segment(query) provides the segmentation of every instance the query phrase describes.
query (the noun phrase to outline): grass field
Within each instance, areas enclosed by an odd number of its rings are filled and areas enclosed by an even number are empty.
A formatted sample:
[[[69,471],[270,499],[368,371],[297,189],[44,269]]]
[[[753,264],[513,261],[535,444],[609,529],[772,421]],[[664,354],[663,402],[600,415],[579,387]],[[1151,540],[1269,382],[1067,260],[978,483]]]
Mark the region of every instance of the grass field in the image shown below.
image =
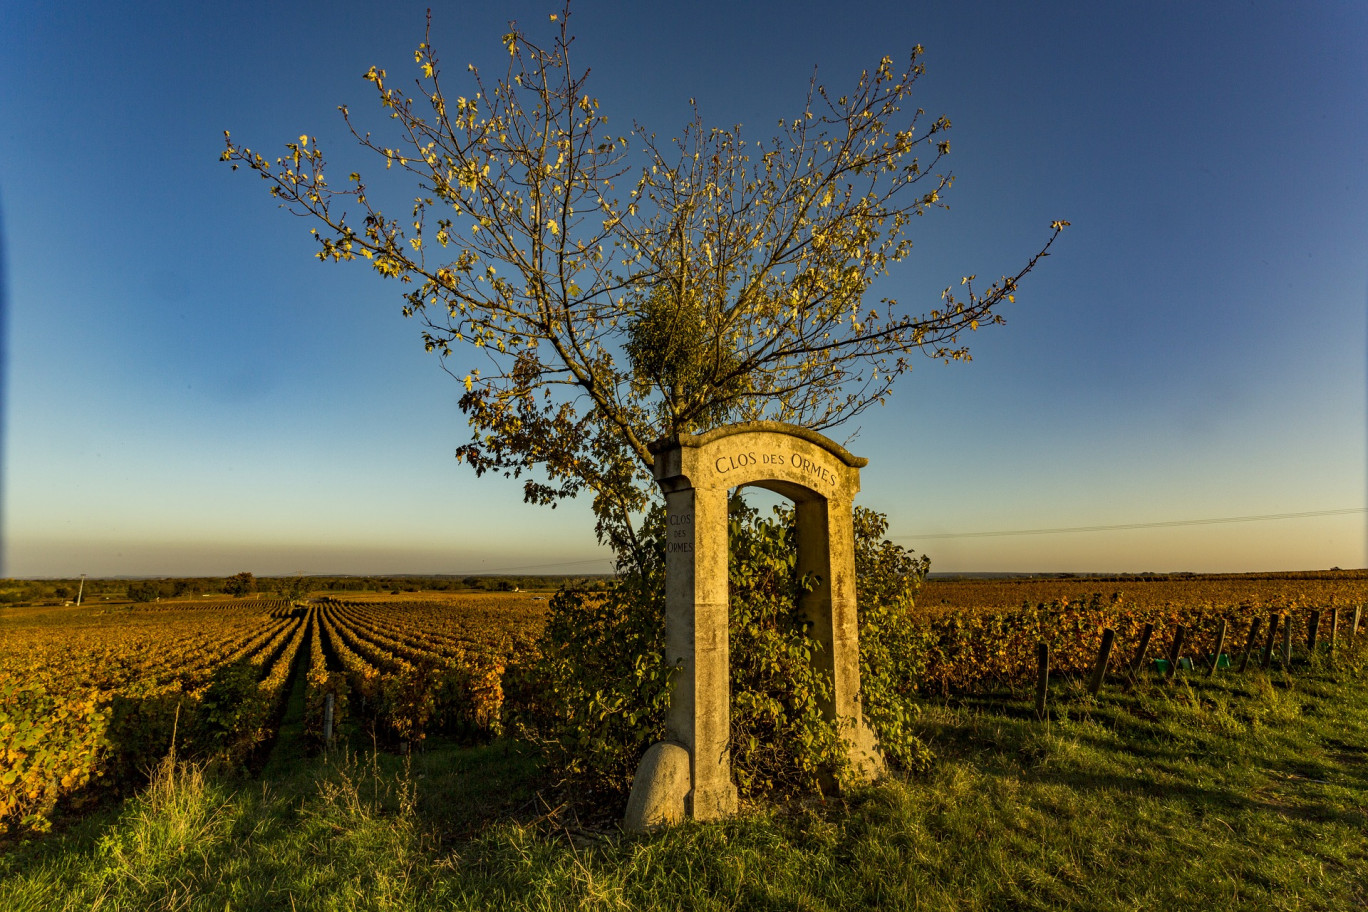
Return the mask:
[[[1181,673],[1172,683],[1143,674],[1135,683],[1115,678],[1094,698],[1070,677],[1055,683],[1048,719],[1037,719],[1028,695],[989,691],[922,702],[920,732],[938,757],[926,776],[898,776],[838,800],[751,805],[734,821],[685,825],[645,837],[624,836],[606,818],[576,819],[547,780],[533,751],[506,740],[468,748],[437,735],[409,757],[375,750],[355,725],[346,748],[315,756],[304,747],[304,675],[296,675],[272,751],[251,771],[209,773],[189,761],[167,759],[137,794],[57,819],[53,832],[8,843],[0,857],[0,909],[834,909],[1358,909],[1368,902],[1368,631],[1351,642],[1343,630],[1334,660],[1323,652],[1270,672]]]
[[[61,833],[10,850],[0,862],[0,909],[875,909],[1357,909],[1368,901],[1368,687],[1361,653],[1336,669],[1309,667],[1291,675],[1199,678],[1088,697],[1076,688],[1062,695],[1049,722],[1036,721],[1025,704],[990,699],[924,707],[924,728],[940,759],[924,779],[895,778],[843,801],[750,808],[733,822],[680,827],[644,838],[579,827],[527,787],[536,761],[505,744],[466,750],[441,745],[408,759],[384,755],[277,756],[256,779],[206,778],[192,766],[165,764],[148,790]]]

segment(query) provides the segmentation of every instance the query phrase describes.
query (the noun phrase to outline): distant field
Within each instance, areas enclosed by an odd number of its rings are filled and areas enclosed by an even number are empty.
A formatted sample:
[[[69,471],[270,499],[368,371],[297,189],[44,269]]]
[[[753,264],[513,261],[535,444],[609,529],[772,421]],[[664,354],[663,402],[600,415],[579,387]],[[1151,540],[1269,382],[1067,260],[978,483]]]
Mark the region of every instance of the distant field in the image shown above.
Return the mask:
[[[1328,606],[1335,603],[1354,604],[1368,601],[1368,570],[1349,570],[1280,575],[1265,574],[1197,576],[1193,578],[1153,577],[1036,578],[978,579],[928,579],[923,585],[916,603],[920,611],[992,609],[1005,610],[1067,602],[1076,605],[1098,593],[1107,598],[1118,593],[1127,604],[1141,608],[1178,607],[1200,605],[1247,605],[1284,608]]]
[[[174,734],[177,750],[192,756],[224,755],[238,763],[272,740],[295,670],[305,673],[309,705],[321,707],[326,691],[334,695],[336,721],[341,724],[348,707],[383,739],[398,742],[421,740],[429,730],[458,729],[471,736],[496,730],[501,702],[500,680],[508,655],[526,652],[544,624],[545,596],[517,593],[466,592],[418,598],[386,596],[291,603],[285,599],[200,599],[132,604],[101,603],[76,607],[8,607],[0,611],[0,829],[44,829],[54,809],[76,807],[105,791],[123,789],[169,749]]]

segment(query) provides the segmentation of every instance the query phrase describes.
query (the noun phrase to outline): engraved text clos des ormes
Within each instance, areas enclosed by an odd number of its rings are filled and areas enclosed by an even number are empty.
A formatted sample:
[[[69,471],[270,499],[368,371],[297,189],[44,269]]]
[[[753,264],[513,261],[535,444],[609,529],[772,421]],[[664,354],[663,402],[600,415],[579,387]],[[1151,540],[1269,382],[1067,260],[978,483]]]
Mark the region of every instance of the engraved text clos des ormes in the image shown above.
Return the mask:
[[[777,466],[790,466],[810,478],[820,480],[828,484],[834,484],[836,479],[831,471],[807,457],[795,452],[787,454],[777,453],[757,454],[753,451],[720,456],[714,461],[714,469],[720,475],[759,464]]]

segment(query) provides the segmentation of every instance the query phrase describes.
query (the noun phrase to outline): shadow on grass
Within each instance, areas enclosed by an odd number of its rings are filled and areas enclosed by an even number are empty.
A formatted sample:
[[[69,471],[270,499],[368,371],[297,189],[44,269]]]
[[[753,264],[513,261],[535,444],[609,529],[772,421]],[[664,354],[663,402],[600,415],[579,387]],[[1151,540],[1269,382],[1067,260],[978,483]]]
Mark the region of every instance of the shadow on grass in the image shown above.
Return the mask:
[[[1000,782],[1015,781],[1065,789],[1087,802],[1086,796],[1114,796],[1158,803],[1180,819],[1276,817],[1297,824],[1332,824],[1360,833],[1368,829],[1368,814],[1360,798],[1368,786],[1368,725],[1361,713],[1344,710],[1362,702],[1362,688],[1346,677],[1322,674],[1329,669],[1307,666],[1299,678],[1280,671],[1161,681],[1143,678],[1129,685],[1117,682],[1094,700],[1076,681],[1066,681],[1056,694],[1046,719],[1037,719],[1033,701],[1015,695],[975,696],[928,711],[924,733],[944,760],[969,760],[987,777]]]

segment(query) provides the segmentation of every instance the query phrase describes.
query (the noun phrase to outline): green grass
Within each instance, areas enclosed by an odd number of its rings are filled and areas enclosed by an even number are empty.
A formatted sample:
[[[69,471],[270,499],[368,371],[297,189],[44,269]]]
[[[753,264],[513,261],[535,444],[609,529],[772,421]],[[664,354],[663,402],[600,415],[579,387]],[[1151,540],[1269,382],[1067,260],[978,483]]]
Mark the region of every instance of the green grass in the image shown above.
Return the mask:
[[[439,744],[411,758],[336,751],[327,759],[289,751],[290,717],[271,761],[256,778],[213,778],[187,764],[165,763],[144,793],[66,830],[10,849],[0,860],[0,907],[7,910],[548,909],[1251,909],[1342,910],[1368,907],[1368,671],[1362,654],[1338,667],[1301,668],[1293,674],[1187,675],[1172,684],[1144,680],[1131,689],[1111,685],[1095,700],[1068,681],[1054,691],[1050,720],[1036,721],[1029,699],[1007,696],[923,707],[923,734],[940,758],[923,779],[895,778],[843,800],[754,807],[729,822],[681,826],[643,838],[575,825],[566,809],[542,802],[529,786],[536,758],[510,744],[471,749]]]

